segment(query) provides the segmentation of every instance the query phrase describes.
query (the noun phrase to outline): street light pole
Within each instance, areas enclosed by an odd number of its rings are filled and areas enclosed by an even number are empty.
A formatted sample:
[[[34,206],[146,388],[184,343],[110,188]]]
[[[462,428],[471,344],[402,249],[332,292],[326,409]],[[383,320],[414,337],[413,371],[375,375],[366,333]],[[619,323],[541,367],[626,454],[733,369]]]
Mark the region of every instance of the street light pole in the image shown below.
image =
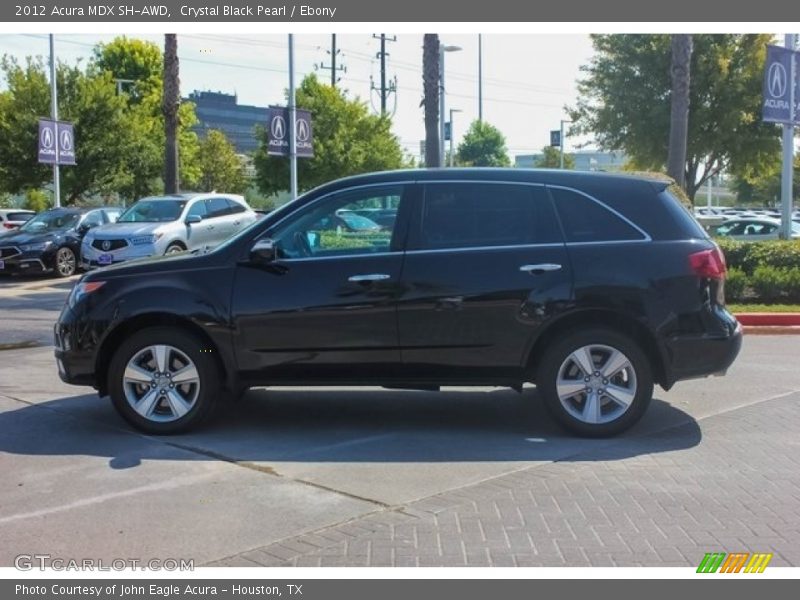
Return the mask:
[[[482,81],[482,34],[478,34],[478,105],[478,118],[479,122],[483,122],[483,97],[482,90],[483,92]]]
[[[449,165],[451,168],[454,167],[454,113],[459,112],[463,112],[459,109],[455,109],[451,108],[449,111],[450,132],[449,141]]]
[[[51,103],[51,117],[54,123],[55,144],[58,144],[58,115],[57,92],[56,64],[54,42],[54,34],[49,34],[50,65]],[[54,195],[54,205],[56,208],[60,207],[60,174],[57,160],[53,165]]]
[[[294,43],[293,34],[288,34],[289,68],[289,124],[287,124],[287,132],[289,136],[290,172],[290,196],[293,201],[297,196],[298,190],[297,167],[296,132],[296,118],[294,68]]]
[[[572,123],[568,120],[560,120],[560,138],[559,142],[560,154],[560,169],[564,169],[564,145],[565,141],[564,128],[565,123]]]
[[[442,168],[445,164],[445,153],[444,149],[445,133],[445,53],[459,51],[463,48],[458,46],[446,45],[440,45],[439,65],[440,71],[440,96],[439,100],[440,104],[440,131],[439,164]]]
[[[792,229],[792,221],[791,217],[792,209],[794,142],[794,124],[796,112],[795,84],[797,75],[794,51],[796,44],[796,34],[785,34],[785,48],[792,50],[789,82],[790,100],[789,122],[782,125],[783,133],[782,150],[783,150],[781,196],[781,220],[780,235],[781,239],[791,239]]]

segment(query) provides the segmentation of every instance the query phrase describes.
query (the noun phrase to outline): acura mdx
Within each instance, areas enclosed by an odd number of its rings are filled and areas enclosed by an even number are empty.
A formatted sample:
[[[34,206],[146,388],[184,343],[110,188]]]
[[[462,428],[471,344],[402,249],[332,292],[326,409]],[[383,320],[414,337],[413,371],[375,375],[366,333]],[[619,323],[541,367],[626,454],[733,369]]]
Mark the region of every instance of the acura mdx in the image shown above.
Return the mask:
[[[175,433],[191,429],[210,415],[214,407],[254,386],[370,385],[435,391],[442,386],[506,386],[519,390],[530,381],[556,420],[573,433],[589,436],[615,435],[633,425],[645,412],[657,383],[667,391],[678,380],[723,373],[738,355],[742,328],[724,305],[725,260],[719,248],[671,193],[667,182],[639,177],[562,171],[507,169],[448,169],[386,172],[343,179],[318,188],[276,210],[207,254],[169,256],[117,265],[85,275],[73,289],[55,327],[56,358],[61,379],[72,384],[94,386],[131,425],[150,433]],[[342,214],[360,215],[380,211],[387,225],[367,228],[343,227]]]

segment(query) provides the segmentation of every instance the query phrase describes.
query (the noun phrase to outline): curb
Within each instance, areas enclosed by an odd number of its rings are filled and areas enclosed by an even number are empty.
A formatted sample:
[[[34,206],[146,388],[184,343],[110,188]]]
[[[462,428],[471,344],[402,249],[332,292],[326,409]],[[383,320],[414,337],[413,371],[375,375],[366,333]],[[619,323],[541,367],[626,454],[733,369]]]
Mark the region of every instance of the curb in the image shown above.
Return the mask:
[[[800,335],[800,326],[764,326],[754,325],[752,326],[743,326],[743,333],[746,335]]]
[[[734,315],[739,322],[744,326],[761,326],[800,327],[800,313],[740,313]]]

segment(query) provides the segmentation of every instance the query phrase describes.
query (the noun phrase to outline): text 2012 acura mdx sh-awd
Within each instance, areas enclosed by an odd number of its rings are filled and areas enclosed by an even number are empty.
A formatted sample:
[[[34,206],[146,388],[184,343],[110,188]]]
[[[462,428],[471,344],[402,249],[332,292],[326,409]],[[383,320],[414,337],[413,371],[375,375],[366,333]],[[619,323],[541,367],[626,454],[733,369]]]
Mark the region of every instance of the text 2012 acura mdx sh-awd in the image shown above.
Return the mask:
[[[667,390],[678,380],[725,372],[741,346],[741,327],[724,306],[725,259],[718,248],[661,181],[613,175],[537,170],[451,169],[390,172],[354,177],[327,184],[278,209],[208,254],[170,256],[115,266],[85,275],[73,290],[55,328],[57,365],[63,381],[97,388],[133,426],[155,434],[189,430],[210,414],[214,406],[254,385],[367,385],[428,389],[451,385],[519,387],[532,381],[555,419],[571,431],[588,436],[612,435],[628,428],[645,413],[656,382]],[[341,227],[341,215],[368,210],[397,211],[387,226],[356,229]]]

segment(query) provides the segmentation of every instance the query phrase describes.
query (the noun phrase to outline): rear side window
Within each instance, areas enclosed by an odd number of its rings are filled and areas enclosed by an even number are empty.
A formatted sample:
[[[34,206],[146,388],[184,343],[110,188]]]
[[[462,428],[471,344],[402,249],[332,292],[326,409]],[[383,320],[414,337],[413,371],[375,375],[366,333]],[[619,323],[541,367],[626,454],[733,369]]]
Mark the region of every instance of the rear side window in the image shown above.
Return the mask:
[[[35,215],[32,213],[16,213],[12,212],[7,214],[7,220],[12,221],[26,221],[32,218]]]
[[[227,200],[224,198],[212,198],[207,200],[208,206],[209,218],[214,218],[224,216],[229,214],[229,206]]]
[[[637,229],[613,212],[599,203],[586,196],[575,191],[561,188],[550,188],[567,242],[602,242],[640,240],[645,239],[644,235]]]
[[[242,205],[235,201],[230,199],[226,199],[227,205],[228,203],[229,214],[236,214],[245,212],[246,208]]]
[[[562,242],[557,221],[543,187],[511,184],[469,183],[433,183],[427,185],[420,229],[420,246],[424,249],[438,249],[495,246],[507,246]]]

